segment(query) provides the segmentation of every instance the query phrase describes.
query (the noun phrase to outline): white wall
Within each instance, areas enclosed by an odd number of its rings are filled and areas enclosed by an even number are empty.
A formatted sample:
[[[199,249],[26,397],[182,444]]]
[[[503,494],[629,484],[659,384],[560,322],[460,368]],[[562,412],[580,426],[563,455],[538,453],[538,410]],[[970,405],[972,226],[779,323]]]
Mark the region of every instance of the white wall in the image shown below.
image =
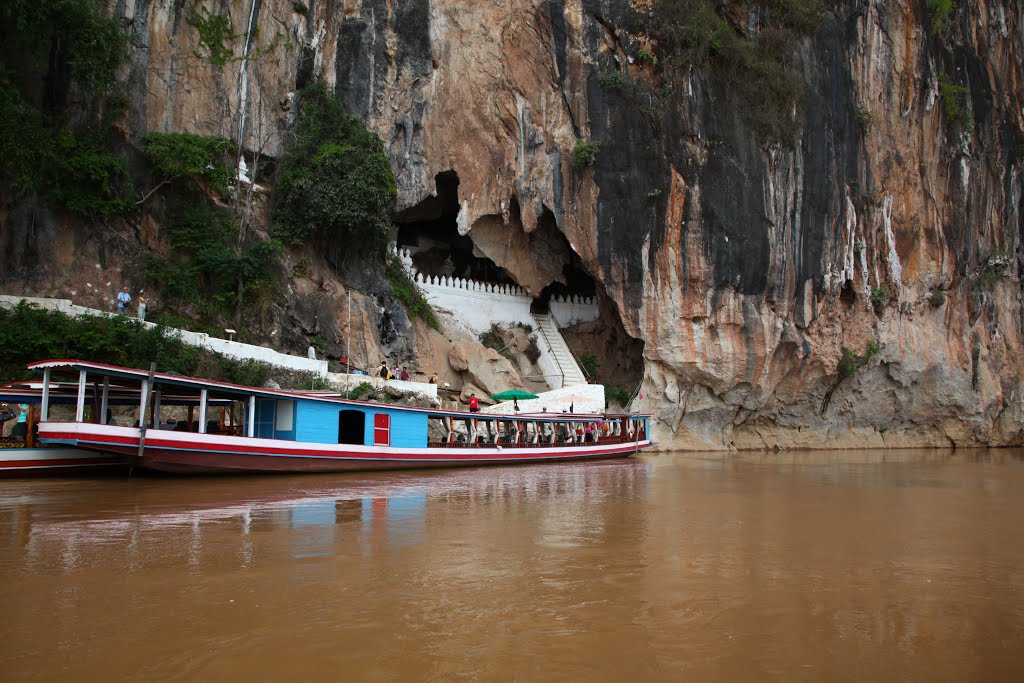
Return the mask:
[[[428,276],[415,271],[410,252],[399,248],[398,255],[407,272],[422,290],[431,305],[451,311],[472,331],[478,334],[488,331],[493,323],[505,324],[526,323],[536,329],[538,325],[530,313],[532,298],[523,288],[513,285],[497,285],[468,279],[445,276]],[[552,297],[550,304],[551,315],[561,327],[576,323],[597,320],[598,311],[595,297],[568,297]]]

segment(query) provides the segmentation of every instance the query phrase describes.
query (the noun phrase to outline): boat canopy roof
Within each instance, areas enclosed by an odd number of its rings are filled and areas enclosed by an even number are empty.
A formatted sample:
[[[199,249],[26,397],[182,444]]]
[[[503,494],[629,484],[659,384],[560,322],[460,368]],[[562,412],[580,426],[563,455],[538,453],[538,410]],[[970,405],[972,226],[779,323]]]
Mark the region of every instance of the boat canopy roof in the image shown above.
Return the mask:
[[[170,373],[154,372],[153,381],[162,385],[178,387],[184,396],[190,390],[197,394],[204,389],[223,397],[247,398],[252,396],[285,400],[319,401],[405,412],[421,412],[434,416],[464,419],[493,420],[581,421],[614,419],[622,417],[644,418],[650,415],[633,413],[625,414],[539,413],[508,415],[393,405],[347,399],[334,392],[308,392],[268,389],[190,377]],[[149,371],[75,359],[52,359],[30,363],[27,367],[36,371],[50,370],[73,373],[84,371],[90,374],[144,383],[149,377]]]

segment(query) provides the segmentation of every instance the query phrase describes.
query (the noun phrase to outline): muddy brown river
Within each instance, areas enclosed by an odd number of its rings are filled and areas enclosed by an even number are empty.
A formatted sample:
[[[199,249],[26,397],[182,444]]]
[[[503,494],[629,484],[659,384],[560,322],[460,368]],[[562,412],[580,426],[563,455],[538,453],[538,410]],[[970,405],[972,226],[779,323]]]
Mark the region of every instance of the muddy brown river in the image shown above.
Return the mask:
[[[536,681],[1024,681],[1024,451],[969,452],[913,451],[732,455],[661,454],[608,462],[405,473],[254,478],[0,481],[0,681],[308,681],[501,680]]]

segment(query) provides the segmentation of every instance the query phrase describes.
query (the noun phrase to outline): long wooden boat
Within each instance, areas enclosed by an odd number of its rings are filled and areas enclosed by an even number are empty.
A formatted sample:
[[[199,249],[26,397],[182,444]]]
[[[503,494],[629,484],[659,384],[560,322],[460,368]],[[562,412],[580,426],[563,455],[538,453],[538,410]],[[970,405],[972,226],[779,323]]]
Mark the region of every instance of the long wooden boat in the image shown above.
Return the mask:
[[[41,398],[41,385],[27,382],[18,382],[0,386],[0,402],[7,404],[18,412],[23,404],[27,409],[27,418],[21,430],[16,430],[14,425],[5,425],[4,436],[0,436],[0,478],[19,477],[41,477],[115,474],[128,471],[122,458],[112,453],[39,443],[36,432],[39,405]],[[53,405],[59,405],[68,401],[67,388],[55,383],[53,387]]]
[[[648,415],[548,413],[494,415],[347,400],[336,395],[294,392],[244,386],[76,360],[46,360],[28,366],[43,372],[39,441],[119,454],[128,466],[175,473],[326,472],[572,461],[626,457],[651,445]],[[137,426],[106,424],[86,419],[86,397],[90,391],[98,397],[99,414],[105,416],[111,382],[138,389]],[[166,406],[162,396],[172,394],[196,400],[200,417],[189,430],[159,429]],[[50,418],[49,387],[57,376],[78,378],[75,417],[64,421]]]
[[[128,473],[129,467],[122,456],[110,451],[90,450],[59,444],[42,443],[37,433],[43,390],[42,382],[21,381],[0,385],[0,401],[18,412],[23,404],[27,409],[27,419],[19,431],[8,421],[0,440],[0,478],[91,476],[102,476]],[[77,401],[78,383],[50,382],[48,394],[51,415],[55,418],[73,415]],[[139,389],[111,384],[107,386],[105,415],[109,411],[117,411],[119,419],[125,420],[125,413],[140,405]],[[195,397],[170,394],[164,394],[163,406],[183,406],[182,416],[194,414],[198,401]],[[98,412],[98,394],[88,392],[85,397],[85,413]],[[211,406],[227,405],[227,402],[210,401]]]

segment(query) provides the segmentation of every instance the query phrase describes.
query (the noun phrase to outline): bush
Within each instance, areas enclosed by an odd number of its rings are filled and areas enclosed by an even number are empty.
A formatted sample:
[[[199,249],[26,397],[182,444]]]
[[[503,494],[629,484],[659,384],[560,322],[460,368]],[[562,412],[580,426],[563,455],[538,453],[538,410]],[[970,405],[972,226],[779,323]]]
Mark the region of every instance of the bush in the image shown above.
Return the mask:
[[[631,397],[629,392],[626,388],[619,386],[605,386],[605,392],[606,400],[609,404],[613,402],[617,403],[621,406],[625,407]]]
[[[880,350],[878,343],[872,340],[868,342],[864,354],[858,354],[846,347],[842,347],[842,356],[838,364],[837,369],[841,379],[845,379],[855,374],[860,370],[868,365],[872,357],[876,355]]]
[[[345,113],[337,99],[320,81],[301,92],[299,115],[294,140],[285,151],[281,175],[275,189],[271,233],[285,243],[298,245],[313,237],[344,245],[346,249],[379,256],[382,261],[390,224],[388,206],[396,194],[395,181],[381,140],[360,121]]]
[[[524,354],[530,362],[536,364],[541,356],[541,352],[538,343],[538,339],[536,334],[531,334],[528,339],[530,343],[528,347],[525,349]]]
[[[596,379],[597,374],[599,367],[599,362],[596,356],[592,354],[584,354],[579,358],[581,368],[588,379],[592,381]]]
[[[624,85],[624,80],[618,72],[612,71],[601,74],[598,80],[600,86],[607,91],[618,91],[622,89]]]
[[[863,131],[866,132],[870,131],[876,123],[876,115],[868,109],[862,107],[857,109],[856,113],[856,117],[858,124]]]
[[[940,73],[938,79],[943,109],[947,122],[950,126],[961,125],[967,132],[972,132],[974,127],[974,119],[967,102],[967,89],[949,80],[944,74]]]
[[[170,216],[165,228],[172,250],[168,259],[151,256],[146,261],[147,278],[161,287],[166,299],[180,304],[193,306],[202,317],[209,319],[230,314],[238,303],[238,296],[261,287],[263,282],[272,277],[268,267],[273,257],[281,248],[275,241],[258,240],[242,247],[238,245],[237,227],[206,204],[196,204]]]
[[[184,133],[150,133],[143,138],[143,152],[155,169],[159,173],[168,181],[180,179],[185,180],[194,189],[200,189],[196,179],[202,179],[207,186],[224,195],[233,179],[226,155],[234,148],[229,140],[216,136],[206,136]]]
[[[404,270],[397,256],[393,254],[388,260],[385,272],[386,277],[389,283],[392,296],[402,304],[410,316],[419,317],[432,329],[440,330],[440,324],[432,308],[420,289]]]
[[[955,0],[928,0],[928,13],[929,23],[931,30],[934,34],[943,34],[949,30],[955,4]]]
[[[663,54],[662,64],[675,73],[670,80],[685,80],[688,69],[710,67],[736,99],[741,111],[759,137],[771,141],[792,139],[792,112],[802,96],[803,80],[797,68],[794,47],[797,35],[813,33],[825,13],[821,2],[800,0],[755,0],[764,10],[762,14],[765,24],[753,40],[743,37],[725,18],[726,10],[741,3],[715,0],[655,0],[644,19],[649,33],[655,37]]]
[[[934,289],[930,294],[928,298],[929,303],[933,306],[937,308],[942,306],[946,300],[946,296],[943,291],[939,289]]]
[[[369,396],[374,391],[373,385],[367,382],[362,382],[347,393],[346,398],[354,400],[364,396]]]
[[[501,355],[513,363],[517,363],[517,359],[513,350],[505,340],[505,330],[497,324],[492,323],[491,328],[478,336],[481,345],[496,351]]]
[[[69,212],[83,216],[107,218],[125,215],[133,204],[133,192],[123,161],[109,151],[106,141],[107,126],[91,127],[97,118],[93,114],[104,95],[113,104],[118,74],[128,55],[128,37],[116,19],[107,16],[99,0],[52,0],[40,4],[21,1],[0,2],[0,34],[4,39],[4,51],[0,59],[0,182],[53,199]],[[75,125],[61,107],[72,85],[86,97],[83,103],[75,102]],[[49,93],[45,105],[38,105],[44,92]]]
[[[881,310],[887,305],[891,297],[890,289],[884,285],[883,286],[872,289],[870,293],[870,299],[876,310]]]
[[[578,169],[591,165],[595,162],[596,156],[601,147],[600,142],[578,139],[572,151],[573,165]]]
[[[169,334],[161,327],[148,328],[136,319],[125,317],[87,316],[73,319],[57,312],[44,310],[22,302],[10,310],[0,308],[0,346],[5,350],[0,359],[0,375],[7,380],[27,379],[34,375],[24,367],[30,362],[54,358],[75,358],[148,370],[150,361],[156,361],[159,371],[193,375],[199,365],[201,352]]]
[[[986,260],[985,264],[982,266],[974,280],[974,284],[976,288],[988,288],[1002,280],[1006,277],[1006,269],[1009,263],[1008,259],[1000,253],[998,253]]]

